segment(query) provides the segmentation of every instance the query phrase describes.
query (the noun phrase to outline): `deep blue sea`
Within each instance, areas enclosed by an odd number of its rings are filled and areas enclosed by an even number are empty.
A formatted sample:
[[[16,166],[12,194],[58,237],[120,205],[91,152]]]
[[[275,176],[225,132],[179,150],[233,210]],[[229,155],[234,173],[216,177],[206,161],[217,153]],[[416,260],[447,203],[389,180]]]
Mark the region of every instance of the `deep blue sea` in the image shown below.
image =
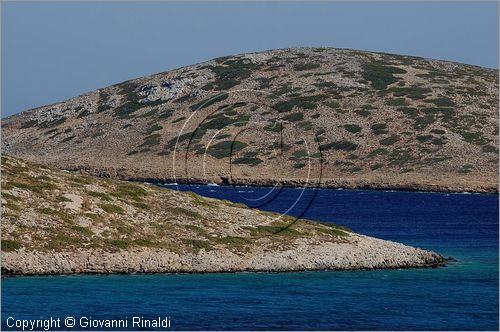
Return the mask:
[[[296,216],[304,213],[304,218],[339,223],[361,233],[433,250],[458,260],[444,268],[382,271],[343,272],[253,273],[198,275],[135,275],[32,277],[3,278],[2,283],[2,330],[8,330],[7,318],[23,319],[75,317],[78,330],[81,316],[94,319],[128,319],[131,328],[131,317],[136,316],[147,318],[170,317],[171,329],[178,330],[479,330],[499,330],[498,195],[403,192],[349,190],[277,189],[248,187],[214,186],[166,186],[180,190],[191,190],[206,196],[222,198],[272,211],[285,212]]]

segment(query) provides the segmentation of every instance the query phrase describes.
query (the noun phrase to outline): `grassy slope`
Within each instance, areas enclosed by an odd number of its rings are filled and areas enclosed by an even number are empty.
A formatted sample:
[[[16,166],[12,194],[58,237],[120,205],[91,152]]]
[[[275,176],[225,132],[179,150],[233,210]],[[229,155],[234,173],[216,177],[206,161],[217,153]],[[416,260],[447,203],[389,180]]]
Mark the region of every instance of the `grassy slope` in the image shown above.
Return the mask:
[[[277,249],[291,247],[296,239],[308,239],[314,243],[347,241],[350,233],[347,229],[334,225],[326,225],[305,221],[293,223],[294,219],[286,216],[278,219],[276,214],[257,211],[226,201],[204,198],[192,193],[182,193],[153,186],[74,174],[44,167],[11,157],[2,156],[2,251],[24,250],[49,251],[88,249],[102,249],[108,251],[146,247],[164,249],[175,253],[198,252],[201,248],[208,251],[225,247],[236,253],[249,251],[256,246],[266,246]]]

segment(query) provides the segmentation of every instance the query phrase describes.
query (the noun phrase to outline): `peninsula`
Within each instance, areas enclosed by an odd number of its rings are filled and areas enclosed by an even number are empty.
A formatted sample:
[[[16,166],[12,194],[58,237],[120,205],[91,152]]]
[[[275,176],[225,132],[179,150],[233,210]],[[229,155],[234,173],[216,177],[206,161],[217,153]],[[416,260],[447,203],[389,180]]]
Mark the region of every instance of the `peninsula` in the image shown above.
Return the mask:
[[[350,230],[332,223],[319,223],[257,210],[227,201],[205,198],[189,192],[179,192],[149,185],[75,174],[35,164],[4,155],[2,161],[1,195],[2,199],[2,258],[2,275],[47,275],[89,273],[198,273],[221,272],[386,269],[433,267],[443,265],[445,261],[439,254],[389,241],[382,240],[354,233]]]

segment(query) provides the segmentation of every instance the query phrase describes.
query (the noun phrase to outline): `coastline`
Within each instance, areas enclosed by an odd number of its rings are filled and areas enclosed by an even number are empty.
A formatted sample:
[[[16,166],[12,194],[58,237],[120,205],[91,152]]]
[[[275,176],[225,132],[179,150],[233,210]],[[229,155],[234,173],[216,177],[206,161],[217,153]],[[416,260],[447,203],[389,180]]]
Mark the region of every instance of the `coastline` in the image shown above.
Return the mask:
[[[222,177],[216,177],[207,179],[199,178],[156,178],[116,175],[117,179],[127,181],[169,185],[179,184],[188,185],[206,185],[213,184],[231,186],[266,187],[304,188],[315,189],[334,189],[338,190],[347,189],[352,190],[397,191],[434,193],[466,193],[489,194],[499,194],[498,186],[492,185],[482,185],[478,186],[462,185],[423,184],[413,183],[409,184],[393,183],[375,183],[353,180],[342,180],[342,181],[330,179],[320,183],[309,182],[302,179],[291,179],[287,180],[265,179],[237,178],[229,179]],[[83,172],[84,174],[95,175],[91,173]]]
[[[2,253],[2,276],[9,276],[90,274],[129,274],[144,273],[148,274],[165,273],[224,273],[247,272],[287,272],[310,271],[344,271],[421,268],[432,268],[444,266],[447,259],[436,253],[390,241],[382,240],[352,233],[350,241],[342,243],[334,243],[310,244],[305,241],[299,241],[289,248],[273,252],[267,248],[255,248],[249,253],[235,253],[223,248],[195,253],[178,254],[160,249],[145,248],[112,252],[97,250],[81,250],[54,252],[20,251]]]

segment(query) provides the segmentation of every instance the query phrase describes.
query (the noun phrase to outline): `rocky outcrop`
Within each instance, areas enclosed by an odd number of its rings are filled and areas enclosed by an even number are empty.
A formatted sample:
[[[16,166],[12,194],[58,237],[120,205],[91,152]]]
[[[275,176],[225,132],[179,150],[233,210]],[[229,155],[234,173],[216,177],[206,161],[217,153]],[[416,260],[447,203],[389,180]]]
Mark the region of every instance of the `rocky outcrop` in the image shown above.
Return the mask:
[[[342,271],[348,270],[398,269],[436,267],[444,265],[445,259],[438,254],[392,242],[354,234],[351,242],[337,244],[329,243],[314,245],[298,242],[294,248],[284,250],[266,251],[256,248],[246,254],[236,254],[228,250],[204,251],[194,254],[177,254],[163,250],[141,249],[114,252],[81,250],[56,252],[19,252],[2,254],[2,275],[47,275],[85,273],[100,274],[127,273],[204,273],[227,272],[274,272],[328,270]]]

